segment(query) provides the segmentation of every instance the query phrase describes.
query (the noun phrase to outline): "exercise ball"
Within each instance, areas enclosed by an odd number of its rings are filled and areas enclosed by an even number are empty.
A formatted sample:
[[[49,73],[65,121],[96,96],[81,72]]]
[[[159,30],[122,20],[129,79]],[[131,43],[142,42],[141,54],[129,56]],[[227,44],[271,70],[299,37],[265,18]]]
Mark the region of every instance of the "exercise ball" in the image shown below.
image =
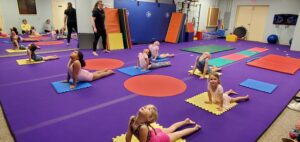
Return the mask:
[[[273,34],[269,36],[268,37],[267,39],[268,43],[272,44],[276,44],[278,41],[278,36]]]

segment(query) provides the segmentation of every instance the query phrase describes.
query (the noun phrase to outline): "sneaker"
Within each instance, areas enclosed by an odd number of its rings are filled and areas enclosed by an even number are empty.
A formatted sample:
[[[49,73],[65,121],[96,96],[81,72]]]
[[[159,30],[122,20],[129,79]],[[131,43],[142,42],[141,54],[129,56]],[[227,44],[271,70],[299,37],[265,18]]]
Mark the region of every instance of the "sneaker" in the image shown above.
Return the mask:
[[[290,103],[288,106],[288,108],[296,111],[300,111],[300,103]]]
[[[97,52],[94,51],[93,54],[94,56],[98,56]]]
[[[103,50],[104,53],[110,53],[110,51],[108,50]]]

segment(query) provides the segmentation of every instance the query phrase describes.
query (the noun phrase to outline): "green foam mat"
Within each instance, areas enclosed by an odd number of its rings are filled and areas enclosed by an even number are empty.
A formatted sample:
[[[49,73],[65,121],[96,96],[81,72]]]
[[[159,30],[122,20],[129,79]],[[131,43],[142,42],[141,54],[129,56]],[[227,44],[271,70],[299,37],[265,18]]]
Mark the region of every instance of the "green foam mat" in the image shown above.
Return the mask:
[[[261,52],[257,52],[248,50],[243,50],[245,51],[238,52],[235,54],[240,54],[250,56],[252,56],[260,53]]]
[[[234,60],[232,60],[221,58],[216,58],[209,60],[208,64],[212,66],[221,67],[223,66],[234,62]]]
[[[208,52],[211,53],[221,52],[224,51],[236,49],[234,48],[224,46],[214,45],[206,45],[204,46],[199,46],[195,47],[185,48],[179,49],[181,50],[189,52],[200,53]]]

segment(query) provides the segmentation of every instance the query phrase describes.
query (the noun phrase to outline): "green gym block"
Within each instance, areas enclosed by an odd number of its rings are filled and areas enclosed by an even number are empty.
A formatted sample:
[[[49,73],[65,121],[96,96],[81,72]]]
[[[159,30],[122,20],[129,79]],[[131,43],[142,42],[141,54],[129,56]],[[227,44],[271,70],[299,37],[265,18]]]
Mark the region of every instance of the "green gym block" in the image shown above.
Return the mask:
[[[230,64],[234,62],[234,60],[230,60],[222,58],[215,58],[210,60],[209,60],[208,64],[212,66],[221,67],[225,65]]]
[[[212,45],[207,45],[205,46],[200,46],[187,48],[179,49],[181,50],[189,52],[200,53],[208,52],[211,53],[221,52],[224,51],[236,49],[234,48],[224,46]]]
[[[257,54],[259,54],[259,52],[256,52],[248,50],[243,50],[245,51],[238,52],[235,54],[240,54],[249,56],[253,56]]]

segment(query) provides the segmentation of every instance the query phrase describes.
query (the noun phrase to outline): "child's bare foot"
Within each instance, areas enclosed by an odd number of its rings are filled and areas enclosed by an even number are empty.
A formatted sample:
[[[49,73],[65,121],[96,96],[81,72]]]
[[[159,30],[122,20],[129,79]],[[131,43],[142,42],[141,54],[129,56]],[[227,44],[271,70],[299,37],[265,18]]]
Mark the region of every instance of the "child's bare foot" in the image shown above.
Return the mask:
[[[228,90],[231,92],[229,93],[235,94],[239,94],[232,89]]]
[[[201,129],[201,126],[197,124],[197,125],[194,126],[194,129],[197,130]]]
[[[249,99],[249,95],[246,95],[245,98],[246,101],[250,100]]]
[[[186,124],[197,124],[189,118],[187,118],[184,120]]]

